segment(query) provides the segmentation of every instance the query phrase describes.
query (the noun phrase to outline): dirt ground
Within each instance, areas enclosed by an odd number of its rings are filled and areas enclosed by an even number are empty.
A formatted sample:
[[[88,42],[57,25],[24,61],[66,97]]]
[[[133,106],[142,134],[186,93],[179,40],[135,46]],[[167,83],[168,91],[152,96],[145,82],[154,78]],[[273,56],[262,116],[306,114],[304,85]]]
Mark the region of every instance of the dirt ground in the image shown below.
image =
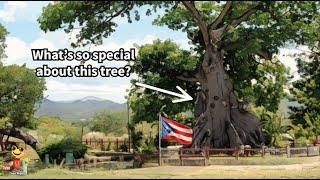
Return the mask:
[[[162,178],[176,179],[175,178],[193,179],[202,178],[229,178],[240,179],[263,178],[320,178],[320,162],[316,160],[316,162],[300,164],[282,165],[227,165],[213,165],[204,167],[202,166],[168,166],[121,170],[109,170],[97,169],[87,172],[71,171],[64,169],[49,168],[27,176],[7,176],[3,178],[48,178],[52,179],[65,178],[86,178],[90,179],[105,178],[142,178],[140,179],[149,178],[157,179]]]

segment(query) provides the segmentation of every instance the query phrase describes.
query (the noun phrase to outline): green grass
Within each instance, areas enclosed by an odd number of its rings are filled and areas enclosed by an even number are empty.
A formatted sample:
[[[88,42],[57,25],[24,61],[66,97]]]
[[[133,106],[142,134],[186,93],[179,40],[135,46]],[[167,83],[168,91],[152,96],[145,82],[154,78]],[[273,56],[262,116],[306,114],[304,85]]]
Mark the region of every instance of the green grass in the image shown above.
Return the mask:
[[[320,158],[318,157],[294,157],[288,158],[285,156],[267,156],[263,157],[241,157],[237,160],[233,157],[211,157],[208,163],[211,165],[280,165],[297,164],[314,162],[315,158],[316,159],[320,160]]]
[[[214,166],[200,167],[194,167],[186,166],[188,167],[174,166],[163,166],[161,167],[148,168],[134,169],[124,170],[108,171],[100,169],[95,169],[88,172],[80,172],[72,171],[64,169],[54,168],[45,169],[34,174],[26,176],[4,176],[4,178],[18,178],[23,179],[28,178],[46,178],[50,179],[71,178],[75,179],[82,178],[96,178],[94,179],[103,178],[189,178],[193,179],[198,178],[316,178],[320,177],[320,167],[310,168],[291,169],[279,168],[268,169],[260,168],[256,168],[252,169],[248,168],[228,169],[221,169]]]
[[[231,159],[215,159],[216,165],[204,166],[163,166],[159,167],[154,163],[150,163],[143,165],[144,168],[116,170],[108,170],[101,168],[94,168],[85,171],[61,169],[57,167],[40,170],[27,176],[12,176],[14,175],[1,176],[4,178],[19,178],[23,179],[28,178],[51,178],[55,179],[66,178],[89,178],[87,179],[98,178],[193,178],[191,179],[200,178],[320,178],[320,162],[319,164],[320,157],[296,157],[292,158],[280,157],[270,157],[266,156],[265,158],[259,157],[240,158],[239,160]],[[220,161],[221,165],[217,165]]]

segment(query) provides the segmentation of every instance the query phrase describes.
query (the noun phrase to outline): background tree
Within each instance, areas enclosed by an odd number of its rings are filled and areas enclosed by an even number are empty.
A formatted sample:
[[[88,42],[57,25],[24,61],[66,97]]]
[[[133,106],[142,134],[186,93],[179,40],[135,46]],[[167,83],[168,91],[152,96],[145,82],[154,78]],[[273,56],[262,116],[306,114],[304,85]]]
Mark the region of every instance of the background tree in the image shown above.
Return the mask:
[[[303,58],[306,55],[302,55],[298,60],[298,72],[302,78],[294,82],[293,81],[293,86],[290,90],[293,96],[291,100],[299,103],[299,106],[290,107],[291,112],[290,113],[290,117],[295,125],[301,124],[303,128],[308,129],[308,131],[313,132],[312,135],[308,135],[307,139],[308,138],[316,136],[320,134],[319,127],[320,129],[320,106],[319,108],[320,100],[320,62],[319,53],[315,52],[307,55],[307,59]]]
[[[123,128],[126,127],[127,123],[127,115],[125,112],[121,111],[116,111],[112,112],[108,111],[102,111],[104,112],[99,112],[95,113],[93,117],[87,122],[88,125],[92,131],[97,131],[102,132],[106,134],[113,133],[119,135],[123,133]]]
[[[295,54],[296,59],[297,61],[298,73],[300,77],[297,81],[293,82],[290,91],[292,95],[291,101],[295,101],[299,103],[299,106],[290,107],[290,117],[297,130],[296,138],[304,138],[308,139],[320,134],[319,127],[320,129],[320,106],[319,108],[320,100],[320,38],[320,34],[319,30],[320,26],[320,17],[319,12],[312,20],[311,25],[303,28],[311,34],[314,35],[305,39],[308,50]]]
[[[308,26],[319,8],[319,2],[228,2],[224,3],[210,2],[191,2],[187,1],[179,2],[135,2],[128,1],[124,2],[59,2],[51,4],[44,8],[42,16],[38,19],[42,30],[52,31],[63,27],[67,33],[75,28],[79,28],[80,32],[77,41],[71,45],[79,46],[91,43],[98,44],[102,42],[103,37],[108,37],[115,29],[116,25],[114,18],[118,16],[126,16],[131,23],[131,13],[134,13],[135,21],[140,19],[138,8],[149,3],[152,7],[145,11],[147,15],[158,8],[164,7],[166,13],[155,22],[160,25],[167,25],[170,29],[187,31],[188,37],[195,46],[191,54],[196,54],[198,60],[193,69],[179,69],[175,71],[167,71],[164,67],[167,63],[159,63],[150,71],[143,71],[146,75],[150,72],[155,71],[162,77],[168,77],[188,81],[183,88],[187,86],[196,86],[196,82],[201,85],[197,95],[193,94],[195,87],[191,93],[197,100],[195,111],[197,122],[194,127],[193,147],[233,147],[243,144],[249,144],[253,147],[259,147],[264,142],[259,120],[254,115],[243,109],[237,99],[242,98],[240,93],[235,91],[245,84],[250,84],[249,77],[254,77],[257,66],[260,60],[268,60],[272,62],[273,54],[277,53],[282,46],[289,42],[304,44],[304,39],[312,35],[301,26]],[[160,106],[159,100],[147,110],[151,111]],[[169,53],[158,51],[159,58]],[[185,52],[181,53],[177,57],[185,57]],[[147,90],[145,94],[151,95],[154,93]],[[162,102],[169,101],[163,98]],[[73,27],[78,23],[79,27]],[[140,99],[137,95],[134,99]],[[156,119],[156,113],[154,113],[154,119]],[[245,78],[240,82],[241,77]],[[148,101],[143,103],[148,105]]]
[[[20,128],[25,127],[32,127],[34,123],[34,118],[33,117],[35,110],[35,103],[39,101],[43,98],[43,92],[45,89],[45,82],[43,78],[39,78],[35,76],[34,71],[23,66],[13,65],[8,66],[1,66],[0,69],[0,117],[5,117],[6,122],[0,129],[0,135],[1,144],[4,150],[2,142],[4,135],[7,135],[7,141],[10,136],[18,138],[22,140],[36,148],[37,140],[31,136],[22,132]]]
[[[6,37],[8,33],[4,26],[0,24],[0,66],[4,65],[3,64],[2,60],[6,57],[5,52],[6,45],[5,40],[6,42]]]
[[[34,119],[33,117],[35,109],[34,108],[36,102],[41,100],[43,96],[43,92],[45,89],[45,82],[43,78],[39,78],[34,75],[34,71],[25,67],[25,65],[21,66],[16,65],[4,66],[3,67],[2,60],[6,57],[5,52],[6,43],[5,45],[6,36],[8,33],[4,27],[0,24],[0,117],[1,121],[0,132],[0,144],[3,151],[6,147],[10,136],[12,136],[24,140],[28,144],[35,148],[37,144],[37,140],[33,137],[23,132],[18,128],[25,127],[30,127],[34,125]],[[6,142],[7,143],[3,144],[3,139],[6,134],[7,136]]]
[[[1,98],[0,105],[0,114],[5,117],[9,117],[9,121],[13,127],[19,128],[27,126],[34,114],[35,110],[34,104],[39,101],[43,98],[43,92],[45,89],[45,82],[43,78],[39,78],[35,76],[34,71],[23,66],[11,65],[7,66],[0,67],[0,94]]]
[[[282,147],[286,144],[283,144],[283,139],[284,135],[288,133],[289,129],[293,126],[290,119],[286,118],[282,112],[278,110],[277,112],[268,111],[265,107],[261,106],[255,107],[251,105],[250,107],[250,111],[251,111],[260,118],[260,120],[262,123],[263,131],[265,135],[265,141],[266,145],[269,145],[278,147]]]

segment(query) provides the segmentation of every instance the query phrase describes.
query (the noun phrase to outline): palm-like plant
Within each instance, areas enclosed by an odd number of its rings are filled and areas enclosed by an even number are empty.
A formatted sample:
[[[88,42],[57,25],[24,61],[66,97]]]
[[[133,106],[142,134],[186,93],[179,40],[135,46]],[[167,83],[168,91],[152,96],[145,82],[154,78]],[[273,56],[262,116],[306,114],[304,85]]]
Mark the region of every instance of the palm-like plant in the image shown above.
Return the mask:
[[[267,111],[264,109],[263,109],[260,114],[260,118],[261,120],[264,133],[266,142],[266,144],[268,144],[272,146],[280,146],[280,141],[282,140],[282,136],[283,134],[288,132],[288,131],[292,125],[290,120],[285,117],[284,114],[280,113],[279,111],[275,113]]]

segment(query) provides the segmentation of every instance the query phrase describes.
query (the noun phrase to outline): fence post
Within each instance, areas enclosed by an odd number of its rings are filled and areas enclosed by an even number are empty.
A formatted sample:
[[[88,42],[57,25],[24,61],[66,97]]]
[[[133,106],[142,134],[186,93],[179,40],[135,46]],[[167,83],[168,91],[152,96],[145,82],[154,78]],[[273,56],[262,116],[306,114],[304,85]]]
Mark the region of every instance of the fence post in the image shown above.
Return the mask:
[[[286,148],[287,152],[287,158],[290,158],[291,157],[291,153],[290,146],[288,144]]]
[[[309,157],[309,145],[307,145],[307,157]]]
[[[116,138],[116,152],[118,152],[118,151],[119,145],[118,147],[119,143],[118,138]]]
[[[180,166],[182,166],[182,148],[180,148],[178,153],[179,153]]]
[[[239,147],[235,147],[235,157],[237,161],[239,157],[239,150],[240,148]]]
[[[262,146],[262,157],[264,157],[265,150],[265,146]]]
[[[49,154],[45,154],[45,167],[47,168],[49,165]]]

